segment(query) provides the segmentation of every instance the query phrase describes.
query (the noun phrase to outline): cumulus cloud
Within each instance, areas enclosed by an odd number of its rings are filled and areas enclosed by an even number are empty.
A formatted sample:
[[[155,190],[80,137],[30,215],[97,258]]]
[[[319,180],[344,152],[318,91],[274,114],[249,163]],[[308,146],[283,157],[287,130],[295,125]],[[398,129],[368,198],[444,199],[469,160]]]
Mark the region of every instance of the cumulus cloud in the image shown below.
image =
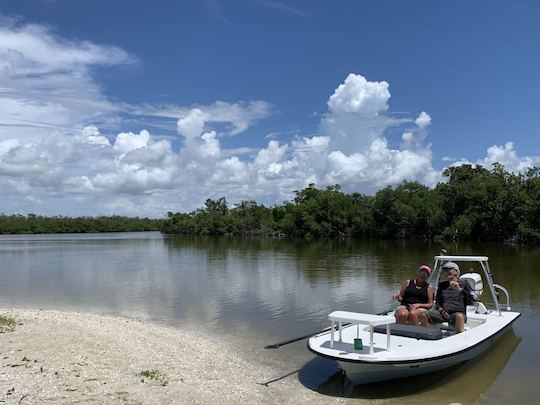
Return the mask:
[[[392,148],[384,133],[390,128],[408,124],[414,121],[409,118],[396,119],[386,112],[389,107],[388,103],[391,96],[388,82],[372,82],[357,74],[351,74],[336,89],[328,100],[329,112],[321,121],[321,132],[329,138],[326,170],[320,178],[325,183],[339,183],[365,191],[371,191],[383,185],[396,184],[406,179],[419,181],[431,185],[437,181],[438,174],[431,165],[432,156],[430,146],[423,143],[432,118],[425,112],[421,112],[414,122],[414,126],[402,135],[403,145],[399,148]]]
[[[416,118],[415,123],[418,127],[419,129],[424,130],[431,124],[431,119],[430,115],[423,111],[422,111],[418,117]]]
[[[360,74],[349,74],[343,83],[338,86],[329,98],[327,103],[329,110],[321,119],[320,130],[322,134],[329,137],[329,150],[343,150],[349,153],[362,153],[368,149],[373,141],[381,137],[388,128],[410,122],[410,119],[396,118],[390,114],[385,113],[389,107],[388,103],[390,98],[389,84],[385,82],[369,81]]]
[[[329,111],[321,119],[321,134],[310,137],[295,137],[289,144],[273,139],[250,159],[241,159],[237,156],[229,157],[222,156],[220,144],[212,132],[205,132],[206,120],[201,110],[195,108],[178,121],[178,131],[184,138],[184,147],[180,153],[180,164],[184,173],[191,172],[189,177],[196,180],[198,186],[206,196],[221,192],[234,201],[243,198],[256,198],[272,202],[291,197],[291,191],[303,187],[312,182],[321,185],[340,183],[346,188],[364,191],[371,191],[385,184],[396,184],[406,179],[417,180],[433,185],[438,178],[438,172],[432,168],[430,146],[421,144],[431,120],[427,113],[421,112],[417,119],[396,119],[386,113],[390,96],[388,82],[371,82],[359,75],[350,74],[328,99]],[[387,128],[412,122],[415,139],[401,148],[392,148],[383,133]]]
[[[368,191],[387,185],[394,185],[406,180],[416,180],[429,185],[435,184],[439,178],[438,172],[434,170],[431,163],[432,157],[431,152],[428,147],[420,150],[396,149],[390,148],[385,137],[374,140],[366,152],[347,155],[340,151],[332,151],[329,156],[329,169],[325,177],[325,183],[344,183],[350,187],[351,184]]]
[[[94,66],[115,66],[134,62],[134,58],[120,48],[83,41],[74,41],[59,37],[49,28],[37,25],[22,25],[13,20],[1,20],[0,25],[0,187],[3,196],[1,211],[75,215],[120,214],[161,216],[168,211],[189,210],[199,207],[205,199],[226,196],[229,201],[235,203],[243,199],[255,199],[264,203],[276,203],[292,197],[292,191],[313,183],[322,186],[339,183],[348,191],[372,192],[384,185],[415,179],[430,186],[440,179],[439,172],[433,168],[431,146],[426,142],[431,116],[422,110],[416,117],[392,114],[389,103],[391,97],[389,84],[384,81],[371,81],[359,74],[351,74],[329,94],[327,112],[321,116],[318,134],[310,136],[295,136],[289,143],[270,138],[263,147],[223,148],[226,138],[241,133],[272,113],[272,105],[263,101],[216,102],[208,105],[179,106],[175,105],[131,104],[110,101],[93,79]],[[521,170],[538,162],[537,158],[519,157],[511,142],[488,148],[487,155],[479,164],[490,165],[497,160],[511,170]],[[155,133],[156,128],[176,130],[176,135],[165,137]],[[122,129],[127,115],[131,126],[138,126],[137,132]],[[401,140],[392,138],[397,131],[402,133]]]
[[[415,127],[410,129],[402,134],[403,148],[411,150],[412,149],[420,149],[424,148],[423,143],[427,135],[428,128],[431,123],[431,119],[430,115],[423,111],[419,115],[415,120]]]
[[[193,139],[201,134],[203,130],[205,123],[205,115],[200,109],[196,108],[189,112],[185,117],[181,118],[177,121],[177,127],[180,134],[184,136],[188,139]]]
[[[378,82],[371,82],[361,75],[350,73],[343,83],[339,85],[329,99],[327,104],[331,113],[337,114],[342,113],[359,113],[371,115],[376,115],[388,109],[388,101],[390,97],[389,85],[386,81]]]
[[[492,169],[494,163],[498,163],[503,165],[505,170],[516,173],[524,173],[530,168],[540,165],[540,156],[519,156],[514,147],[514,143],[509,141],[502,145],[493,145],[487,148],[485,157],[474,161],[464,158],[456,159],[452,157],[443,157],[442,160],[448,162],[453,162],[448,166],[460,166],[465,164],[482,166],[488,169]]]
[[[493,145],[487,149],[487,156],[483,159],[482,164],[485,166],[491,166],[497,162],[503,165],[507,171],[522,172],[536,164],[540,163],[540,159],[537,157],[519,157],[515,151],[513,142],[507,142],[503,145]]]
[[[0,172],[6,178],[20,178],[18,186],[4,182],[14,196],[19,196],[30,187],[41,202],[73,197],[73,201],[91,202],[103,210],[113,209],[131,213],[138,209],[147,214],[158,215],[170,209],[191,209],[197,207],[207,198],[225,195],[232,203],[247,198],[254,198],[267,203],[278,202],[291,197],[291,192],[313,182],[319,185],[339,183],[348,188],[370,191],[386,184],[395,184],[405,179],[416,179],[431,184],[437,176],[431,165],[431,152],[428,146],[422,146],[420,137],[416,140],[414,148],[393,149],[383,133],[387,128],[413,122],[411,118],[397,120],[386,113],[390,96],[387,82],[371,82],[359,75],[349,75],[328,99],[329,111],[322,117],[320,134],[309,137],[296,137],[289,143],[273,139],[251,156],[232,153],[222,148],[220,138],[246,128],[256,119],[269,113],[267,104],[253,103],[248,105],[219,103],[177,110],[177,131],[183,141],[176,151],[170,141],[153,136],[149,131],[120,132],[114,137],[104,137],[94,124],[69,133],[56,131],[35,142],[20,143],[18,139],[1,141],[0,146]],[[422,112],[415,123],[417,133],[424,133],[430,117]],[[227,124],[219,132],[211,127],[216,122]],[[125,204],[124,210],[120,209],[127,200],[138,200],[138,205]]]

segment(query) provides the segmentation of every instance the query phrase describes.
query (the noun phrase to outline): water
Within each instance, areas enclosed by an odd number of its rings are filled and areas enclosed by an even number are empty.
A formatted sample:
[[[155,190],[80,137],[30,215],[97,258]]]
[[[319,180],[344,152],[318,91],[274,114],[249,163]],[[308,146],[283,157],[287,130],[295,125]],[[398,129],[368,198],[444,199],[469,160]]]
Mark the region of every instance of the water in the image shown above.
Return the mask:
[[[263,350],[265,345],[327,327],[326,314],[337,309],[366,312],[380,312],[392,306],[391,295],[397,292],[402,281],[413,276],[418,265],[424,263],[430,264],[441,246],[429,243],[378,241],[289,241],[283,240],[167,237],[150,232],[144,233],[62,235],[38,235],[0,236],[0,306],[14,306],[77,310],[139,317],[155,322],[183,328],[196,324],[212,333],[222,333],[262,363],[276,364],[283,374],[298,369],[300,383],[327,395],[381,399],[385,402],[413,403],[425,400],[431,403],[506,403],[510,401],[535,402],[540,394],[537,366],[540,350],[536,343],[540,330],[540,248],[511,247],[494,244],[446,245],[450,253],[488,255],[497,282],[511,290],[512,309],[522,313],[511,332],[505,335],[499,344],[482,358],[432,376],[416,378],[395,383],[374,384],[367,387],[352,387],[338,371],[334,362],[316,358],[305,349],[305,341],[275,350]]]

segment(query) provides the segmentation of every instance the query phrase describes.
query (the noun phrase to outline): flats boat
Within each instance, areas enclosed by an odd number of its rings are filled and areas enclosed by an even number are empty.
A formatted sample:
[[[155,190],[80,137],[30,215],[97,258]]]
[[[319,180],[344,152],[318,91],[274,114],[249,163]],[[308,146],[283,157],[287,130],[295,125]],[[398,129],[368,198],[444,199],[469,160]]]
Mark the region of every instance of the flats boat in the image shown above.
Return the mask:
[[[460,279],[466,280],[470,285],[478,300],[475,304],[466,307],[466,317],[465,332],[455,333],[452,327],[445,323],[426,327],[395,324],[394,310],[381,315],[341,311],[335,311],[327,316],[332,325],[329,331],[312,336],[307,343],[308,349],[319,356],[336,360],[353,384],[357,385],[418,375],[440,370],[473,359],[488,349],[509,329],[520,313],[511,311],[509,292],[502,286],[495,283],[486,256],[456,256],[442,255],[435,257],[435,263],[429,282],[435,289],[438,283],[443,265],[447,262],[469,262],[479,263],[482,274],[472,272],[461,275]],[[493,302],[489,309],[480,300],[485,284],[487,286]],[[504,306],[498,301],[501,295],[505,296]]]

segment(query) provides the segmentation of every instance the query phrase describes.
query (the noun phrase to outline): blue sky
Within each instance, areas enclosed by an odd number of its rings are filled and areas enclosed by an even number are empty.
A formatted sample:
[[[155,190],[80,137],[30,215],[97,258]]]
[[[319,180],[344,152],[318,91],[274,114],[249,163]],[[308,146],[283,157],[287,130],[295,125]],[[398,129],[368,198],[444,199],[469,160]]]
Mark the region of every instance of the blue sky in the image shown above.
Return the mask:
[[[2,81],[4,113],[0,113],[0,183],[6,196],[0,211],[69,214],[125,213],[156,216],[168,210],[193,209],[208,197],[226,196],[232,203],[251,196],[264,203],[279,202],[310,180],[322,185],[337,182],[349,190],[368,192],[409,178],[432,186],[445,166],[464,160],[489,166],[496,158],[514,171],[539,163],[539,127],[537,123],[540,56],[540,3],[532,1],[408,1],[286,1],[254,0],[156,1],[4,0],[0,5],[4,37],[0,51],[10,63]],[[59,98],[61,88],[68,88],[71,96]],[[423,111],[429,121],[416,120]],[[74,101],[77,93],[87,104]],[[24,48],[31,37],[33,48]],[[36,172],[47,175],[39,181]],[[337,102],[330,106],[332,93]],[[73,150],[66,152],[66,141]]]

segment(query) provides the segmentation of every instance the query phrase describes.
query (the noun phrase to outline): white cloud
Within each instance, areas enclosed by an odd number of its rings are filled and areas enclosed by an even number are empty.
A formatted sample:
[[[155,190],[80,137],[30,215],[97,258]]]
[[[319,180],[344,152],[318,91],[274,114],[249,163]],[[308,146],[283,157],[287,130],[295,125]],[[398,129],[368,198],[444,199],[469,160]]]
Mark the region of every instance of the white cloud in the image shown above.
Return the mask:
[[[421,149],[425,148],[423,142],[427,135],[427,130],[431,123],[431,119],[430,115],[423,111],[422,111],[416,119],[415,122],[416,127],[410,129],[402,134],[403,148],[408,150]]]
[[[227,135],[236,135],[246,130],[257,121],[268,116],[271,110],[270,103],[260,101],[252,101],[246,104],[242,103],[228,103],[219,101],[207,106],[203,106],[197,107],[204,111],[207,122],[226,123],[230,124],[229,128],[223,133]]]
[[[229,102],[217,101],[208,105],[195,105],[191,107],[187,107],[175,105],[170,105],[144,104],[136,105],[125,103],[117,103],[116,106],[124,113],[130,116],[130,123],[145,126],[150,126],[170,130],[179,130],[178,121],[188,117],[188,120],[180,125],[188,125],[193,118],[194,110],[200,111],[199,118],[204,120],[206,125],[217,124],[224,124],[227,126],[220,131],[220,136],[233,136],[241,133],[260,120],[270,115],[272,108],[270,104],[264,101],[256,100],[257,101],[229,103]]]
[[[348,113],[377,114],[388,109],[388,101],[390,97],[389,85],[386,81],[378,82],[372,82],[368,81],[361,75],[350,73],[343,83],[339,85],[329,99],[327,104],[331,113],[337,114],[342,113]]]
[[[257,3],[263,6],[277,10],[281,11],[282,12],[294,15],[301,18],[306,18],[306,14],[302,11],[290,5],[282,3],[272,1],[262,0],[256,0]]]
[[[453,162],[448,166],[461,166],[466,164],[482,166],[489,170],[492,169],[494,163],[502,164],[507,171],[517,173],[521,173],[526,172],[529,168],[540,165],[540,156],[519,156],[517,152],[514,148],[513,142],[509,141],[502,145],[493,145],[487,148],[485,157],[472,162],[466,158],[461,158],[457,160],[451,157],[443,157],[442,160],[448,162]]]
[[[494,145],[488,148],[486,157],[481,161],[476,162],[488,168],[497,162],[503,165],[507,171],[522,172],[531,167],[540,164],[540,157],[521,157],[517,155],[513,142],[507,142],[503,145]]]
[[[134,59],[120,48],[95,44],[87,41],[70,41],[55,35],[49,27],[33,24],[22,25],[16,21],[4,18],[0,22],[0,111],[0,140],[13,137],[27,141],[37,141],[54,130],[68,130],[78,126],[90,119],[103,120],[108,115],[117,111],[117,107],[104,96],[99,86],[92,81],[91,68],[97,66],[107,66],[132,63]]]
[[[423,111],[422,111],[418,117],[416,118],[415,123],[419,129],[424,130],[431,124],[431,119],[430,115]]]
[[[329,137],[329,149],[345,151],[349,153],[364,153],[375,140],[380,138],[388,128],[410,122],[409,118],[398,119],[384,112],[389,109],[388,102],[390,98],[389,86],[388,82],[372,82],[360,75],[350,73],[343,83],[338,86],[328,100],[329,112],[322,117],[320,125],[320,130],[322,134]]]
[[[205,123],[205,115],[200,109],[196,108],[184,117],[179,119],[177,123],[178,132],[182,135],[189,139],[192,139],[200,135],[203,131]]]
[[[93,67],[132,63],[134,58],[119,48],[82,41],[70,41],[56,35],[48,28],[36,25],[22,25],[3,19],[0,23],[0,185],[3,199],[0,211],[79,215],[119,214],[163,216],[167,211],[190,210],[201,205],[205,199],[225,196],[232,203],[249,198],[265,203],[281,202],[292,197],[292,191],[313,183],[322,186],[339,183],[348,191],[372,192],[382,186],[413,179],[432,186],[439,178],[439,172],[433,168],[431,146],[426,140],[431,121],[429,114],[423,111],[417,116],[396,118],[389,110],[390,91],[387,81],[370,81],[361,75],[351,74],[329,96],[327,113],[322,115],[318,134],[311,136],[295,136],[289,143],[272,139],[263,147],[222,148],[226,137],[240,134],[271,113],[272,107],[264,101],[238,102],[234,103],[218,101],[208,105],[179,106],[175,105],[130,104],[110,101],[91,76]],[[488,166],[497,160],[511,170],[519,170],[538,162],[538,158],[518,156],[512,143],[488,148],[487,156],[478,163]],[[175,129],[181,142],[154,133],[153,128]],[[135,133],[122,128],[126,115],[131,125],[145,123]],[[401,140],[392,140],[388,129],[403,131]]]
[[[288,148],[287,144],[280,145],[278,141],[274,140],[270,140],[266,149],[261,149],[258,153],[254,161],[255,167],[260,168],[268,168],[269,165],[282,161],[283,161]]]
[[[397,184],[405,180],[416,180],[429,185],[434,185],[439,178],[438,174],[431,165],[431,151],[427,149],[417,151],[390,149],[386,140],[382,138],[374,141],[366,153],[355,153],[347,156],[340,151],[334,151],[329,156],[329,169],[325,178],[326,183],[344,183],[349,186],[354,185],[356,189],[373,190],[389,184]]]
[[[387,112],[390,95],[388,82],[371,82],[359,75],[350,74],[331,96],[328,102],[330,112],[321,121],[321,132],[329,138],[327,165],[324,175],[318,177],[325,183],[341,183],[347,188],[354,187],[363,191],[371,191],[384,185],[396,184],[404,180],[417,180],[430,185],[434,184],[438,178],[438,172],[434,170],[431,164],[431,152],[430,145],[425,145],[424,140],[432,118],[425,112],[421,112],[414,122],[415,126],[404,133],[402,137],[403,143],[400,149],[391,148],[384,132],[392,127],[412,122],[410,118],[395,119]]]
[[[89,65],[114,65],[129,62],[131,58],[125,51],[117,47],[97,45],[87,41],[70,41],[57,36],[47,27],[35,24],[18,25],[16,21],[3,19],[0,29],[0,52],[2,56],[2,69],[14,77],[31,75],[58,74],[68,71],[77,70],[84,71]]]
[[[73,132],[91,124],[113,131],[126,123],[174,130],[175,121],[191,112],[192,108],[173,105],[131,104],[111,101],[94,79],[94,67],[115,67],[137,63],[137,59],[122,49],[114,46],[96,44],[89,41],[68,40],[55,34],[50,27],[34,24],[22,24],[15,20],[0,17],[0,112],[0,139],[16,138],[25,142],[36,142],[53,131]],[[257,121],[269,115],[272,106],[263,101],[229,103],[218,101],[212,104],[197,106],[207,123],[225,123],[229,126],[223,131],[222,135],[235,135],[244,131]]]
[[[394,184],[406,179],[416,179],[431,184],[436,176],[431,166],[431,151],[417,141],[415,151],[392,149],[383,135],[385,129],[411,120],[397,120],[384,113],[390,96],[387,83],[373,83],[353,74],[330,97],[335,106],[321,119],[321,134],[309,137],[296,137],[289,143],[271,140],[251,157],[239,148],[237,156],[222,148],[219,132],[209,129],[214,122],[227,124],[220,134],[231,134],[248,126],[256,119],[268,113],[268,105],[264,103],[236,104],[217,103],[178,111],[177,130],[183,139],[182,147],[175,152],[170,141],[152,136],[149,131],[121,132],[111,139],[104,137],[94,125],[69,132],[53,132],[37,142],[20,143],[18,139],[0,142],[0,169],[5,176],[20,176],[21,190],[31,186],[44,207],[54,199],[58,207],[71,196],[77,201],[98,207],[97,211],[113,209],[132,214],[136,208],[151,215],[160,215],[168,209],[194,209],[207,198],[225,195],[232,203],[244,198],[254,198],[267,203],[278,202],[291,197],[291,192],[313,182],[319,185],[339,183],[346,187],[369,191],[384,184]],[[146,106],[148,113],[160,114],[159,110]],[[21,195],[19,190],[11,186],[12,195]],[[126,200],[137,200],[139,205],[127,204]],[[427,114],[418,116],[425,122]]]
[[[51,167],[50,157],[48,153],[39,148],[37,144],[26,144],[20,145],[18,140],[14,139],[0,142],[0,174],[11,176],[28,176],[46,173]]]
[[[95,145],[110,146],[110,143],[108,139],[100,134],[98,128],[92,125],[83,128],[82,133],[83,139],[83,143],[86,143]]]
[[[150,140],[150,135],[148,131],[142,130],[139,134],[135,134],[130,132],[126,133],[122,133],[118,134],[114,143],[113,148],[114,150],[122,155],[140,148],[146,147]]]

